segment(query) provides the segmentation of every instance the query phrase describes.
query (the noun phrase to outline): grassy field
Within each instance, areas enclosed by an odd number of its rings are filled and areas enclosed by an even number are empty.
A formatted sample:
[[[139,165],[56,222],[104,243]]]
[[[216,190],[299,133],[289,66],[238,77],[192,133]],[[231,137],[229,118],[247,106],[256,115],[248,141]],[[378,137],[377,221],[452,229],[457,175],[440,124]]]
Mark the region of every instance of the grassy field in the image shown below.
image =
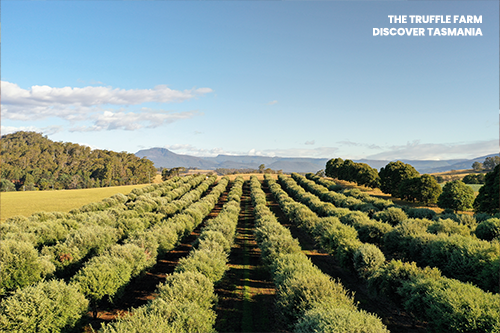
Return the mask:
[[[38,191],[32,191],[2,192],[0,195],[0,218],[2,222],[7,218],[17,215],[29,216],[35,212],[44,211],[56,211],[67,212],[74,208],[78,208],[86,204],[99,201],[118,193],[127,194],[133,189],[148,186],[148,184],[136,185],[74,190]]]
[[[448,182],[454,180],[461,180],[466,176],[470,174],[474,174],[487,173],[485,172],[479,172],[472,169],[465,169],[461,170],[454,170],[443,172],[436,173],[432,173],[429,175],[437,176],[441,176],[444,178],[445,182]]]
[[[476,195],[479,191],[479,189],[484,185],[482,184],[466,184],[474,190],[475,193],[476,191]]]

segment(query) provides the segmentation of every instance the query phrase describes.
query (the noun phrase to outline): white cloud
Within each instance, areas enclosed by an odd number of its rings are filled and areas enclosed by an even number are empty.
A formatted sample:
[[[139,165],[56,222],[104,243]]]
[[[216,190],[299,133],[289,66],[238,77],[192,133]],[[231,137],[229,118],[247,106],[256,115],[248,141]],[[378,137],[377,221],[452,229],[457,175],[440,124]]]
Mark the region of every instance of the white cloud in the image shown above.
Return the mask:
[[[331,147],[320,147],[312,149],[291,148],[289,149],[269,149],[263,150],[251,149],[245,152],[241,151],[227,151],[221,148],[205,149],[195,147],[189,144],[175,144],[171,145],[165,145],[164,148],[166,148],[177,153],[195,156],[216,156],[221,154],[228,155],[232,155],[278,157],[298,157],[321,158],[327,158],[335,155],[339,148]]]
[[[370,149],[381,149],[383,148],[379,146],[374,144],[370,144],[354,142],[347,140],[343,141],[341,141],[337,142],[337,144],[345,146],[354,147],[364,147]]]
[[[307,141],[306,140],[305,145],[314,145],[315,144],[315,140],[309,140],[311,141]]]
[[[195,147],[189,144],[175,144],[171,145],[166,145],[163,147],[180,154],[185,154],[193,156],[211,156],[213,157],[221,154],[230,155],[234,155],[234,153],[228,152],[220,148],[204,149]]]
[[[35,132],[42,133],[45,135],[50,135],[55,134],[62,131],[63,130],[62,126],[49,126],[41,128],[40,128],[33,126],[22,126],[18,127],[12,126],[1,126],[1,135],[4,135],[13,133],[19,131],[30,131]]]
[[[499,152],[499,145],[498,140],[491,140],[468,143],[460,143],[438,144],[428,143],[422,144],[418,141],[409,142],[405,145],[388,147],[387,151],[365,157],[368,159],[389,160],[403,159],[424,160],[439,160],[454,159],[473,158]]]
[[[84,120],[89,113],[103,111],[103,105],[135,105],[150,102],[165,103],[182,102],[212,92],[211,88],[193,88],[189,90],[173,90],[164,85],[159,85],[151,89],[123,89],[108,87],[95,87],[89,86],[82,88],[74,88],[70,87],[56,88],[45,85],[41,86],[35,85],[28,90],[20,88],[17,84],[6,81],[1,81],[2,97],[2,115],[4,119],[28,121],[38,120],[50,117],[58,117],[70,121],[77,121]]]
[[[316,148],[310,149],[299,148],[277,149],[268,149],[257,152],[263,156],[267,156],[274,157],[274,156],[281,157],[297,157],[320,158],[327,158],[333,156],[338,153],[338,148],[334,147],[320,147]]]
[[[279,103],[277,102],[279,101],[276,100],[272,101],[266,104],[269,105],[273,105]]]
[[[143,128],[155,128],[167,123],[171,123],[178,120],[191,118],[199,114],[195,111],[174,113],[163,113],[155,111],[143,111],[138,113],[130,112],[117,112],[105,111],[101,114],[94,115],[93,120],[94,124],[91,126],[81,126],[70,128],[69,132],[84,132],[110,130],[114,130],[118,129],[125,130],[135,130]]]

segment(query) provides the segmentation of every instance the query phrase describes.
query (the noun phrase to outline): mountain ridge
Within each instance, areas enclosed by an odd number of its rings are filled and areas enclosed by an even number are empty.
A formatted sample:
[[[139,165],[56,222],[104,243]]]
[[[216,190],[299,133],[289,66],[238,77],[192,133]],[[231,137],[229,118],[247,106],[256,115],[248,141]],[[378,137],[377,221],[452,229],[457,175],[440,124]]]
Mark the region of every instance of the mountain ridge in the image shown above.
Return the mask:
[[[176,154],[165,148],[156,147],[148,149],[140,150],[134,154],[140,158],[145,157],[152,161],[157,168],[189,167],[212,170],[219,168],[236,169],[240,169],[248,168],[257,169],[262,164],[274,170],[281,170],[284,172],[315,172],[319,170],[324,169],[329,158],[276,157],[247,155],[218,155],[214,157],[199,157],[188,155]],[[491,154],[471,159],[455,159],[435,161],[436,160],[410,160],[402,159],[401,161],[412,165],[415,169],[421,173],[426,173],[443,172],[453,170],[466,169],[470,169],[472,164],[477,161],[482,163],[486,157],[495,156],[499,154]],[[378,170],[394,160],[378,160],[361,159],[352,161],[360,163],[365,163]]]

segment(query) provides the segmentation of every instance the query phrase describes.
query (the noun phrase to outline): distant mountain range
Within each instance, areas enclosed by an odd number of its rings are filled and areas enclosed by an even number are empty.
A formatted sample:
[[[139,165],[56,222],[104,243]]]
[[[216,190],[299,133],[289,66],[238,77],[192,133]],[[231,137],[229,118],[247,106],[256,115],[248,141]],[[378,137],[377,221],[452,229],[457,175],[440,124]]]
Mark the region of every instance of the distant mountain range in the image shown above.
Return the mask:
[[[215,157],[198,157],[187,155],[176,154],[164,148],[152,148],[138,151],[135,155],[140,158],[145,157],[154,162],[155,167],[173,168],[174,167],[190,167],[208,170],[214,170],[218,168],[237,169],[243,169],[247,168],[256,169],[262,164],[274,170],[281,170],[284,172],[315,172],[324,168],[329,159],[325,158],[291,158],[279,157],[219,155]],[[402,162],[410,164],[421,173],[426,173],[443,172],[453,170],[470,169],[472,164],[477,161],[482,163],[486,157],[495,156],[498,154],[493,154],[485,156],[479,157],[472,159],[458,159],[437,161],[431,160],[401,160]],[[365,163],[378,170],[388,164],[390,160],[370,160],[363,159],[354,161],[356,162]]]

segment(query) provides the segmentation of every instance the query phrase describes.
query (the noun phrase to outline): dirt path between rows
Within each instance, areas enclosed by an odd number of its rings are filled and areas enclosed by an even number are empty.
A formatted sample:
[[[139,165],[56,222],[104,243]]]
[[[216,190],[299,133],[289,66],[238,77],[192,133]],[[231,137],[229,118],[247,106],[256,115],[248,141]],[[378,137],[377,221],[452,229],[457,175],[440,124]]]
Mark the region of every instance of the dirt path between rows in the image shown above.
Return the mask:
[[[243,194],[241,202],[241,209],[238,222],[236,238],[229,259],[229,269],[223,279],[216,286],[216,292],[219,298],[217,309],[217,318],[215,328],[218,332],[280,332],[279,325],[276,324],[276,313],[274,305],[275,295],[274,283],[261,261],[260,250],[257,246],[253,232],[254,228],[254,222],[253,209],[250,196],[249,182],[245,181],[243,189]]]

